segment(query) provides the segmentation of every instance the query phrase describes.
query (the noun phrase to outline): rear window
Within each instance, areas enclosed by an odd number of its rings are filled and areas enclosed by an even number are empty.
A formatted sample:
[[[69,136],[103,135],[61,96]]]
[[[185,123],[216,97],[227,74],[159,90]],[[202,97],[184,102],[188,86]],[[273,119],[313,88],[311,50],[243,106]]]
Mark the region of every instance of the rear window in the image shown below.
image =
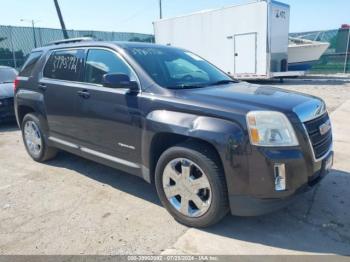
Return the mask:
[[[37,52],[32,52],[27,59],[21,70],[20,75],[20,76],[29,77],[32,75],[34,68],[36,64],[42,55],[43,52],[39,51]]]
[[[85,51],[81,49],[75,50],[66,50],[56,51],[51,54],[49,59],[44,69],[44,77],[54,79],[72,81],[79,81],[82,68],[83,68],[84,56]]]

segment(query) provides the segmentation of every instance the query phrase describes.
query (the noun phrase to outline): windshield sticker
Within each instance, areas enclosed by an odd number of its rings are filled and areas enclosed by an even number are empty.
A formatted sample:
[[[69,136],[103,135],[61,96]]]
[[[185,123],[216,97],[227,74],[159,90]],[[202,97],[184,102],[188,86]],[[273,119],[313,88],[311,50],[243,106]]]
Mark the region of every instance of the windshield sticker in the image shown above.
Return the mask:
[[[133,48],[131,51],[133,55],[145,55],[143,56],[150,55],[161,55],[164,53],[160,50],[155,48]]]
[[[197,61],[203,61],[205,60],[200,57],[194,54],[189,52],[184,52],[193,59]]]

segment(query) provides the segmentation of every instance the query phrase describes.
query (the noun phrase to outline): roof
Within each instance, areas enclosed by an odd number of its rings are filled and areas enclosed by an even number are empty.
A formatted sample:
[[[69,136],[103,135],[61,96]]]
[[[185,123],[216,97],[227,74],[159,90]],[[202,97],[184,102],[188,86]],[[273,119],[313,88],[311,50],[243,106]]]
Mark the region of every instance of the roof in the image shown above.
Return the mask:
[[[118,42],[111,42],[118,46],[122,48],[126,48],[131,47],[131,48],[140,47],[150,47],[167,48],[172,48],[169,46],[158,44],[153,43],[137,42],[122,42],[116,41]]]
[[[1,66],[0,64],[0,69],[14,69],[14,68],[7,66]]]
[[[32,50],[35,51],[42,51],[56,49],[62,49],[76,47],[110,47],[112,48],[117,46],[118,47],[124,49],[138,47],[155,47],[172,48],[163,45],[153,44],[155,43],[135,42],[113,41],[98,41],[92,40],[94,41],[83,41],[70,43],[54,44],[34,49]]]

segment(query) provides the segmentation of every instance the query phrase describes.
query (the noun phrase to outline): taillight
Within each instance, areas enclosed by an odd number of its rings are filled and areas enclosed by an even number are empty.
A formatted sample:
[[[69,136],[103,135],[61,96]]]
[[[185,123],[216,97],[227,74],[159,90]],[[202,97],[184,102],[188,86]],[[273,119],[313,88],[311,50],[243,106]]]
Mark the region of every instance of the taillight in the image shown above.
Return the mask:
[[[14,91],[16,91],[16,89],[17,89],[19,84],[19,80],[17,76],[14,82]]]

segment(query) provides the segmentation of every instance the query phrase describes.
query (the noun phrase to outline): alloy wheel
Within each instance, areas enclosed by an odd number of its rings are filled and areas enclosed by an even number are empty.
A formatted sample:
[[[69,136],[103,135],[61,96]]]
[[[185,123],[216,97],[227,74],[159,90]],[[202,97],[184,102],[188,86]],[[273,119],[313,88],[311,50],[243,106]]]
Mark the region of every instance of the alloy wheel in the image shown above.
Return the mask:
[[[184,158],[178,158],[169,162],[166,166],[163,172],[163,189],[168,200],[175,209],[182,214],[188,217],[199,217],[205,214],[208,210],[210,206],[212,198],[212,190],[207,176],[199,166],[191,160]]]
[[[39,157],[40,154],[42,149],[42,141],[40,132],[39,128],[35,122],[33,121],[28,121],[25,123],[24,130],[24,134],[25,140],[29,153],[35,157]]]

